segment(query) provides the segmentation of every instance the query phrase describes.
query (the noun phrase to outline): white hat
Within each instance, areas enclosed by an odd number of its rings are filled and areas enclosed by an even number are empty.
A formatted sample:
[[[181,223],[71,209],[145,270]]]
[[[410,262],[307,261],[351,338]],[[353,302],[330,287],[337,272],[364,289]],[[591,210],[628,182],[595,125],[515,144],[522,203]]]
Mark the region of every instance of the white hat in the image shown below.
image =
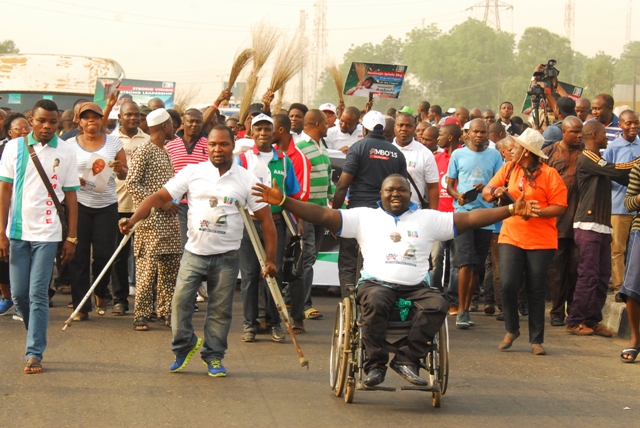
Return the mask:
[[[385,124],[386,126],[386,121],[382,113],[372,110],[365,114],[362,122],[363,126],[370,131],[374,131],[374,129],[377,125],[381,125],[384,130]]]
[[[448,109],[446,113],[449,114],[454,114],[456,112],[456,108],[454,107],[452,107]]]
[[[544,143],[544,138],[540,132],[531,128],[527,128],[520,136],[513,136],[514,140],[530,152],[544,159],[548,159],[548,156],[542,152],[542,147]]]
[[[336,106],[330,103],[325,103],[319,106],[319,110],[324,111],[330,111],[335,114],[337,114],[337,111]]]
[[[269,116],[263,113],[261,113],[253,118],[251,122],[251,126],[255,125],[257,123],[262,121],[266,121],[272,124],[273,126],[274,122],[273,119]]]
[[[168,113],[165,108],[160,108],[150,112],[146,117],[147,124],[149,127],[161,125],[172,117]]]
[[[468,121],[464,124],[463,129],[465,130],[469,130],[470,128],[470,121]]]

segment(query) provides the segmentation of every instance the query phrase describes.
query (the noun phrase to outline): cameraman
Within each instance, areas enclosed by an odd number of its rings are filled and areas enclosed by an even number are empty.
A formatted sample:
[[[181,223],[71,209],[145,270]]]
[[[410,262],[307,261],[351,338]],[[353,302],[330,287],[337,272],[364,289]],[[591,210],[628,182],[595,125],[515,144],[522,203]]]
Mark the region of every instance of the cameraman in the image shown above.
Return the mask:
[[[553,113],[556,119],[556,122],[546,128],[543,133],[544,140],[543,149],[548,146],[558,141],[562,140],[562,124],[565,118],[569,116],[576,116],[575,108],[576,104],[572,98],[563,96],[558,98],[553,109]],[[546,98],[554,99],[551,95]]]

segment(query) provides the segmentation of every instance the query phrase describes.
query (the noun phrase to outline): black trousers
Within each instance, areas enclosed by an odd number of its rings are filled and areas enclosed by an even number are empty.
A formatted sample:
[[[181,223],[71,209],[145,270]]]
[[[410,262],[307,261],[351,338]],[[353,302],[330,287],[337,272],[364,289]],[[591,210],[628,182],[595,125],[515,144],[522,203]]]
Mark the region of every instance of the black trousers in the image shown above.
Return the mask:
[[[550,311],[550,317],[564,320],[568,309],[573,301],[573,295],[578,277],[578,265],[580,258],[580,252],[573,238],[560,238],[558,241],[558,248],[556,252],[549,268],[549,285],[551,293],[552,307]]]
[[[71,285],[73,306],[77,307],[90,288],[92,283],[91,278],[97,278],[115,251],[115,243],[118,230],[118,207],[117,203],[101,208],[91,208],[78,203],[78,243],[75,255],[70,263]],[[95,295],[101,298],[110,298],[110,293],[108,286],[110,275],[110,270],[104,276],[94,291]],[[92,310],[91,299],[88,299],[80,311],[86,314]],[[90,262],[93,254],[93,263]]]
[[[339,280],[342,298],[348,297],[353,293],[348,289],[356,286],[357,271],[359,247],[356,238],[340,238],[340,243],[338,261]]]
[[[129,265],[128,261],[131,249],[132,240],[129,239],[114,261],[111,274],[111,280],[114,300],[114,304],[123,303],[126,307],[127,311],[129,308],[128,298],[129,294],[129,281],[128,277]],[[115,246],[117,247],[120,243],[124,236],[117,230]],[[133,213],[118,213],[119,219],[132,217]]]
[[[386,372],[386,365],[388,361],[389,352],[385,345],[387,334],[387,322],[390,313],[399,297],[411,301],[416,310],[412,320],[412,326],[405,345],[399,348],[396,358],[398,363],[418,365],[419,361],[429,352],[430,347],[429,343],[440,329],[446,317],[448,309],[448,304],[440,295],[438,291],[428,288],[418,288],[411,290],[396,290],[365,280],[357,289],[357,297],[362,308],[362,338],[368,359],[365,363],[365,373],[374,368],[379,368]]]

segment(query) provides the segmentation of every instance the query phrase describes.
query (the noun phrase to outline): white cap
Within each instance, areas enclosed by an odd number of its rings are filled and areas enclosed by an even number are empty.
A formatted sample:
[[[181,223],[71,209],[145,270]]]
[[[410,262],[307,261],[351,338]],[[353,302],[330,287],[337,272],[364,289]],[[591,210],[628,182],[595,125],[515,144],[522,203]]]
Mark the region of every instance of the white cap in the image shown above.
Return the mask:
[[[372,110],[365,114],[362,122],[363,126],[368,130],[373,131],[376,126],[380,124],[384,130],[385,124],[386,126],[386,121],[382,113]]]
[[[161,125],[172,117],[168,113],[165,108],[160,108],[150,112],[146,117],[147,124],[149,127]]]
[[[464,124],[463,129],[465,130],[469,130],[470,128],[470,121],[468,121]]]
[[[330,111],[335,114],[337,114],[337,111],[336,106],[330,103],[325,103],[319,106],[319,110],[323,111]]]
[[[452,107],[448,109],[446,113],[450,114],[454,114],[456,112],[456,108],[454,107]]]
[[[272,124],[273,126],[274,122],[273,119],[269,116],[263,113],[261,113],[253,118],[251,122],[251,126],[255,125],[257,123],[262,121],[266,121]]]

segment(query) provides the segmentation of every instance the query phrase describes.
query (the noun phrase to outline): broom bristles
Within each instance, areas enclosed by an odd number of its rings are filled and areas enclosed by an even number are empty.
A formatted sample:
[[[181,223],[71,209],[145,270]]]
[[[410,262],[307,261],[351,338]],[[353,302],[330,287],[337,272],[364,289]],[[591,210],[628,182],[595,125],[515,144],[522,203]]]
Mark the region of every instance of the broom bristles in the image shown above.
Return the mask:
[[[331,76],[334,81],[340,102],[344,103],[343,89],[344,85],[342,74],[339,69],[337,65],[334,61],[331,61],[327,70]]]
[[[252,33],[253,61],[254,66],[252,71],[257,75],[267,61],[270,55],[274,49],[280,37],[280,32],[276,29],[261,21],[257,26],[253,28]]]
[[[256,74],[252,73],[247,80],[242,94],[239,115],[240,119],[240,123],[243,124],[247,117],[249,108],[252,103],[253,97],[257,88],[259,79]]]
[[[237,55],[232,66],[229,78],[229,83],[227,89],[231,89],[234,85],[241,72],[252,59],[254,54],[252,48],[246,48]]]
[[[303,39],[296,34],[289,43],[283,43],[278,53],[271,81],[270,88],[273,92],[277,92],[282,87],[296,74],[299,72],[303,65],[303,55],[305,47],[301,40]]]
[[[360,82],[362,82],[364,79],[367,72],[367,68],[366,64],[362,63],[355,63],[355,70]]]
[[[284,84],[278,89],[277,94],[277,98],[275,102],[274,108],[273,110],[275,114],[278,114],[282,107],[285,86]]]

